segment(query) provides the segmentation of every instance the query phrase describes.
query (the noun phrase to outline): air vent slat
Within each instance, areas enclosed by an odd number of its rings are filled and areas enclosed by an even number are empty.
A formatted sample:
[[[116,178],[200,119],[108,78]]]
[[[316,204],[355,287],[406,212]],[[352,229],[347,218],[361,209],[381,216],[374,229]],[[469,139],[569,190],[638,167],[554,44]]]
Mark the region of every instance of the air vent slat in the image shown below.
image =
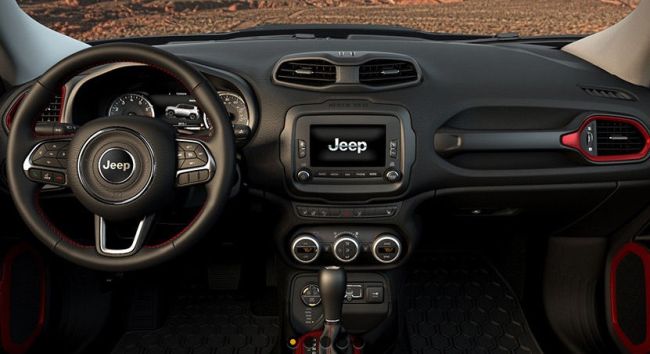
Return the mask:
[[[378,59],[376,60],[372,60],[363,64],[359,68],[359,82],[371,86],[384,86],[393,85],[416,81],[418,80],[418,74],[414,64],[410,62],[402,60],[386,59]]]
[[[596,139],[598,156],[609,156],[639,154],[645,147],[646,143],[645,138],[641,131],[634,125],[628,122],[623,121],[596,120]]]
[[[277,68],[275,75],[275,80],[283,82],[308,86],[315,86],[320,87],[330,85],[336,83],[337,74],[335,65],[324,60],[316,59],[306,59],[304,60],[286,61]]]
[[[627,92],[618,89],[610,88],[588,87],[582,87],[582,90],[589,95],[596,97],[621,100],[630,101],[636,101],[636,98],[631,94]]]

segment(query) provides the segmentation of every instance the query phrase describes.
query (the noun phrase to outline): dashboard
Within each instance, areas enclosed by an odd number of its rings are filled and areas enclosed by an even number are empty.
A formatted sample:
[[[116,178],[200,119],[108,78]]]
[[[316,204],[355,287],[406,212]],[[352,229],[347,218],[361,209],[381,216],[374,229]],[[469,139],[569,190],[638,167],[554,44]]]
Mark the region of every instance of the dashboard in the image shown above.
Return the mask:
[[[650,92],[645,88],[629,84],[551,45],[507,43],[478,44],[448,41],[406,40],[380,36],[299,40],[281,37],[239,40],[166,43],[157,46],[188,61],[209,79],[229,113],[239,147],[238,160],[243,180],[249,188],[290,200],[292,213],[302,218],[334,218],[343,215],[370,215],[387,209],[390,217],[401,202],[435,194],[437,202],[450,198],[444,213],[467,216],[474,209],[485,215],[521,215],[520,210],[544,210],[535,218],[552,220],[556,227],[596,207],[627,182],[650,180],[649,150]],[[201,110],[173,78],[152,68],[133,63],[115,63],[92,69],[72,79],[44,112],[40,124],[64,123],[79,126],[97,117],[136,114],[164,120],[175,126],[180,134],[205,134],[207,127]],[[530,194],[531,185],[548,191],[522,201],[514,191]],[[18,93],[8,99],[3,111],[9,123]],[[476,198],[476,194],[486,190],[495,198]],[[559,204],[549,201],[552,196],[566,201]],[[366,211],[361,205],[380,206]]]

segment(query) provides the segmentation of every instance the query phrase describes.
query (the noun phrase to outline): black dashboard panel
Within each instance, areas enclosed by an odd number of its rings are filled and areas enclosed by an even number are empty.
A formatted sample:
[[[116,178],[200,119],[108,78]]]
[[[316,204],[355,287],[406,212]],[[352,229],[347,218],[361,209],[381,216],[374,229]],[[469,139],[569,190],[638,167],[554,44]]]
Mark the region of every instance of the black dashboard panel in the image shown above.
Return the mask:
[[[499,129],[505,126],[524,130],[546,128],[570,124],[580,125],[576,118],[583,112],[604,112],[633,116],[644,122],[648,122],[650,92],[644,88],[631,85],[564,52],[543,46],[510,44],[482,45],[443,42],[354,39],[316,39],[310,40],[292,39],[250,40],[165,45],[160,47],[192,61],[232,71],[250,82],[259,99],[261,116],[258,134],[244,150],[251,184],[282,193],[282,167],[277,158],[279,154],[278,137],[283,128],[287,112],[296,105],[315,104],[334,99],[360,100],[374,103],[402,105],[409,112],[417,141],[415,160],[408,193],[416,193],[428,190],[454,187],[592,182],[649,178],[650,172],[647,162],[632,164],[604,166],[591,166],[565,156],[542,156],[547,162],[537,166],[532,162],[522,168],[509,168],[501,166],[485,169],[470,161],[452,163],[434,152],[434,133],[446,124],[471,124],[482,129]],[[273,85],[272,70],[277,61],[288,54],[310,51],[378,51],[404,54],[417,61],[422,71],[422,80],[419,85],[396,90],[369,93],[341,92],[327,94]],[[588,95],[581,86],[611,87],[624,90],[638,97],[638,101],[619,100]],[[505,156],[500,159],[517,158],[531,161],[541,156]],[[263,57],[250,55],[252,48],[265,53]],[[496,156],[480,156],[478,160],[500,157]]]

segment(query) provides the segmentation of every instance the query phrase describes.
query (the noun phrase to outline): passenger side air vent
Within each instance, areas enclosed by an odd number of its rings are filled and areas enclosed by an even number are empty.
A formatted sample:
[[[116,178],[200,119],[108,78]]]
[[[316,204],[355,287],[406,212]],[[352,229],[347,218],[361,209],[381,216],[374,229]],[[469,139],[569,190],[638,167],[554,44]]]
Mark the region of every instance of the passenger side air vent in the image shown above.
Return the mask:
[[[589,87],[581,87],[583,91],[589,95],[596,97],[614,99],[629,101],[636,101],[636,99],[631,93],[625,92],[621,90],[609,88]]]
[[[408,61],[389,59],[375,59],[360,65],[359,70],[359,82],[366,85],[373,86],[384,86],[400,84],[416,81],[418,80],[418,73],[414,64]]]
[[[609,156],[622,155],[637,154],[643,150],[646,144],[644,137],[637,127],[627,122],[619,121],[614,121],[596,120],[596,144],[598,156]]]
[[[624,117],[598,115],[589,117],[578,131],[562,136],[562,144],[577,149],[588,159],[595,162],[620,162],[640,160],[647,158],[650,147],[650,136],[645,126],[635,119]]]
[[[301,60],[294,60],[281,63],[278,67],[275,73],[275,79],[280,82],[308,86],[313,86],[320,87],[330,85],[335,83],[337,78],[336,66],[328,61],[320,59],[305,59]]]

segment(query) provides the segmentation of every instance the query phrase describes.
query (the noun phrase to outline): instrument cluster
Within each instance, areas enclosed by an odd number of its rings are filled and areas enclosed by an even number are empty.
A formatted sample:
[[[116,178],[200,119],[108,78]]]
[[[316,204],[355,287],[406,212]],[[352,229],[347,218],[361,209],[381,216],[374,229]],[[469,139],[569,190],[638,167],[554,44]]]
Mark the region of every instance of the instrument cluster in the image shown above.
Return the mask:
[[[114,98],[106,111],[107,116],[142,116],[163,119],[179,129],[190,131],[200,131],[210,127],[205,115],[198,107],[194,98],[186,93],[182,92],[163,94],[151,94],[144,92],[130,92],[121,94]],[[251,125],[247,103],[241,95],[234,91],[218,91],[219,96],[225,107],[238,139],[244,139],[248,137]]]

